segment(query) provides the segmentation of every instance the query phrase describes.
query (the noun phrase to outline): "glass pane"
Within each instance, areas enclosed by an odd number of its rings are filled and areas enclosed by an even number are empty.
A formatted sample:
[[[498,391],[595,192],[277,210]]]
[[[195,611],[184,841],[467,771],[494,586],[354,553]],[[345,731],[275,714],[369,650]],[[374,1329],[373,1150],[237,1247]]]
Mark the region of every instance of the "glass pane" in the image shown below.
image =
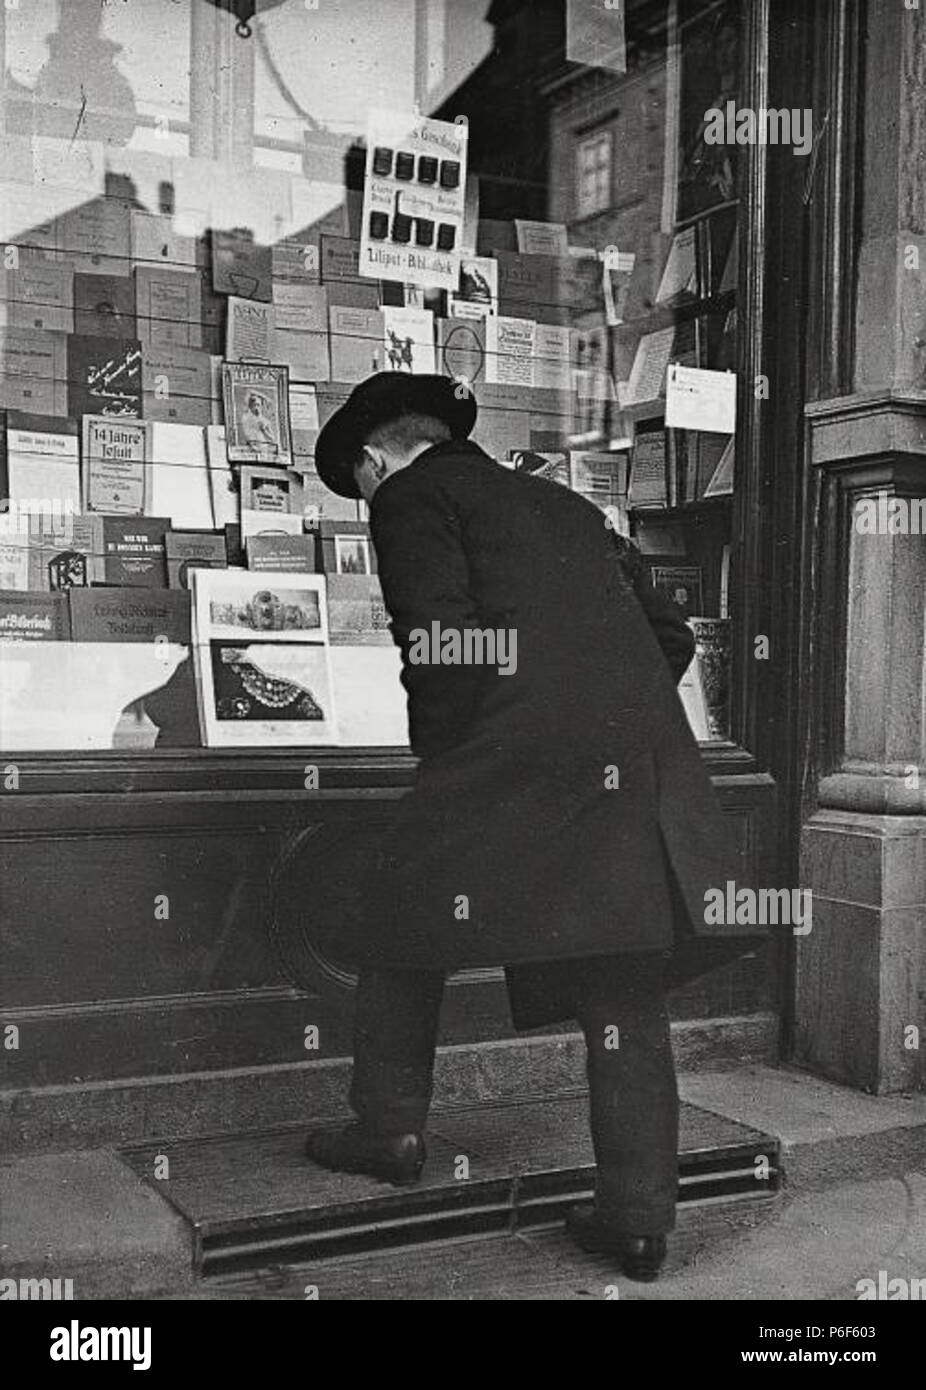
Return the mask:
[[[4,137],[0,159],[0,401],[5,425],[0,546],[0,750],[405,744],[405,709],[363,505],[323,488],[312,463],[318,428],[359,380],[379,369],[446,372],[477,397],[476,441],[508,467],[532,469],[585,494],[640,554],[642,580],[664,590],[696,628],[700,653],[683,696],[701,738],[726,735],[733,432],[722,428],[724,378],[686,378],[676,367],[726,374],[736,363],[737,145],[713,142],[712,116],[740,91],[740,6],[699,0],[645,0],[606,10],[588,0],[536,5],[516,0],[264,0],[250,21],[238,0],[8,1],[0,11]]]

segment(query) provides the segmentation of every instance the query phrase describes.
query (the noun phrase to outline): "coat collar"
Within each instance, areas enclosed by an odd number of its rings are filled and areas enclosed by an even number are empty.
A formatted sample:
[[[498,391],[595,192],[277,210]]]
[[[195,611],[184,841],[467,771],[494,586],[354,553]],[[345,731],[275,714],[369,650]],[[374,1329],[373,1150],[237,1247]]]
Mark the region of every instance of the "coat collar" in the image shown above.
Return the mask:
[[[416,457],[414,461],[405,468],[388,476],[377,489],[370,505],[371,516],[376,507],[377,500],[394,479],[399,478],[436,458],[451,457],[460,458],[477,457],[493,461],[490,455],[479,446],[470,440],[455,440],[451,439],[432,445]]]

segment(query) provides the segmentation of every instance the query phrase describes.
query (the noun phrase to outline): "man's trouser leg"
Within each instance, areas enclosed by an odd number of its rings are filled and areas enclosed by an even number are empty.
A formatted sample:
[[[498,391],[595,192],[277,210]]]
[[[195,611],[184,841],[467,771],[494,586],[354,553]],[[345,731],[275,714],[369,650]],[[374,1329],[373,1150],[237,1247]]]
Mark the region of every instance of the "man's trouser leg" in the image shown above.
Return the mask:
[[[597,1166],[596,1202],[609,1226],[630,1236],[664,1235],[674,1228],[677,1191],[678,1098],[665,997],[665,959],[654,952],[613,958],[597,983],[590,979],[581,991],[578,1014],[586,1038],[591,1130]]]
[[[419,1132],[424,1129],[431,1097],[433,1068],[444,982],[443,972],[388,969],[364,971],[360,973],[355,1004],[354,1039],[354,1063],[349,1102],[360,1120],[372,1132],[384,1134]]]

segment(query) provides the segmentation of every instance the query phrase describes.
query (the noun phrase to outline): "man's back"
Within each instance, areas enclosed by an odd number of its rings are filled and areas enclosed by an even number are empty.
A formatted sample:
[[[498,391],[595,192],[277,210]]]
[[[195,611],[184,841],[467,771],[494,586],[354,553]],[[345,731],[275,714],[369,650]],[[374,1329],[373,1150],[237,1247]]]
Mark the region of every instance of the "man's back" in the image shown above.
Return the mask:
[[[406,685],[411,694],[413,746],[425,755],[485,737],[520,748],[536,740],[572,756],[582,747],[599,754],[638,751],[652,729],[655,709],[677,699],[666,663],[622,571],[613,538],[599,509],[558,484],[502,468],[473,444],[438,445],[388,481],[375,495],[371,519],[385,597],[406,662]],[[433,666],[416,671],[412,633],[423,630],[431,634],[437,622],[442,632],[482,630],[501,634],[510,674],[500,675],[496,666]]]

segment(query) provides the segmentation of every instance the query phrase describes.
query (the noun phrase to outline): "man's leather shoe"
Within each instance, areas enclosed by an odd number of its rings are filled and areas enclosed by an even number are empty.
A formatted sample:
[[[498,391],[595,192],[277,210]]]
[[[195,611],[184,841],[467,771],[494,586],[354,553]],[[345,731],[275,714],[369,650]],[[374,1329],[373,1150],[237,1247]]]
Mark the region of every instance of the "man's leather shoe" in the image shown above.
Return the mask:
[[[365,1174],[397,1186],[404,1186],[418,1181],[425,1162],[426,1153],[423,1135],[416,1133],[377,1135],[359,1124],[352,1124],[337,1130],[322,1130],[310,1132],[305,1142],[305,1154],[312,1162],[331,1170]]]
[[[642,1282],[653,1282],[658,1276],[666,1257],[667,1245],[665,1236],[636,1236],[614,1231],[595,1207],[586,1209],[577,1207],[570,1210],[566,1219],[566,1229],[577,1245],[588,1252],[612,1256],[620,1269],[627,1277]]]

